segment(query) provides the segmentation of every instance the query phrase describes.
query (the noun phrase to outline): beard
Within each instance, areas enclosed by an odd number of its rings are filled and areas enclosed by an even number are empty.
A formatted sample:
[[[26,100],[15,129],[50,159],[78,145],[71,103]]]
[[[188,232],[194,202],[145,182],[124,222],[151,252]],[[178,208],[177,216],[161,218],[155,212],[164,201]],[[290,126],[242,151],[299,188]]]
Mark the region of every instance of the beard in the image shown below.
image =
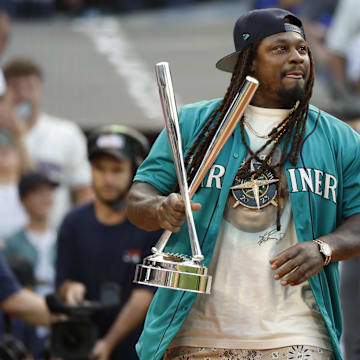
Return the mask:
[[[285,88],[283,87],[279,89],[278,94],[284,101],[284,102],[289,108],[293,107],[296,104],[297,100],[301,102],[305,100],[306,96],[306,87],[308,86],[302,86],[299,84],[295,84],[293,87],[289,88]]]
[[[94,186],[93,185],[93,190],[97,199],[102,203],[110,208],[115,209],[113,210],[118,210],[122,208],[128,191],[128,189],[125,190],[120,192],[115,196],[111,199],[105,198],[102,193],[100,189],[98,189]]]
[[[306,98],[306,93],[308,86],[309,80],[308,76],[307,78],[303,85],[298,82],[296,83],[291,87],[287,87],[283,86],[279,89],[277,93],[280,97],[284,99],[284,102],[289,108],[294,106],[297,101],[303,102]],[[286,76],[286,72],[284,72],[280,74],[281,79],[285,78]]]

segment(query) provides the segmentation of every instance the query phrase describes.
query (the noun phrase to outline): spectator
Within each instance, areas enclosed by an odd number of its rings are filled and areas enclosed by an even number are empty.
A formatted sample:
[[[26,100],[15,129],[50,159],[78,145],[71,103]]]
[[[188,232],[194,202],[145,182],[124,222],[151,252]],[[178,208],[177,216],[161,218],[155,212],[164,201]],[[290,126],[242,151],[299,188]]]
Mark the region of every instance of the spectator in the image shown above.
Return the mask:
[[[13,99],[13,93],[9,90],[5,95],[6,87],[5,79],[0,68],[0,159],[1,157],[0,167],[0,240],[26,224],[26,215],[19,201],[17,186],[21,172],[31,168],[32,164],[26,150],[23,139],[23,128],[21,123],[15,114],[11,107]],[[9,18],[5,12],[0,11],[0,56],[4,53],[10,34],[10,30],[11,26]]]
[[[335,80],[334,84],[335,88],[336,94],[340,96],[349,92],[349,87],[360,93],[360,63],[357,51],[360,40],[360,2],[356,0],[342,0],[339,3],[328,31],[327,36],[326,43],[331,53],[328,61],[330,70]]]
[[[54,189],[57,184],[41,172],[29,172],[22,177],[19,186],[19,192],[21,200],[28,215],[29,221],[26,227],[11,235],[5,241],[4,255],[9,258],[18,257],[29,260],[34,269],[37,286],[36,291],[41,295],[45,295],[54,291],[55,257],[56,232],[49,226],[49,213],[51,212],[54,202]]]
[[[325,43],[326,35],[334,13],[338,4],[338,0],[319,0],[315,2],[312,0],[303,0],[296,13],[303,21],[306,32],[308,42],[310,46],[317,65],[317,71],[319,67],[326,68],[329,56],[329,51]]]
[[[133,130],[118,126],[107,126],[89,135],[88,152],[91,165],[93,180],[92,184],[96,199],[89,204],[76,208],[66,216],[59,232],[56,274],[56,284],[61,298],[71,305],[87,300],[99,300],[102,285],[106,282],[116,282],[120,288],[120,302],[119,306],[103,315],[94,319],[99,331],[100,338],[94,348],[93,352],[97,359],[105,360],[109,358],[127,360],[137,359],[134,346],[140,332],[140,328],[153,295],[153,290],[148,287],[144,288],[133,284],[135,266],[145,256],[149,255],[151,247],[159,237],[159,232],[148,233],[135,227],[128,220],[123,206],[135,169],[143,159],[147,145],[144,137]]]
[[[37,163],[37,167],[45,171],[60,184],[56,192],[55,207],[50,221],[55,226],[59,225],[64,215],[70,208],[72,204],[81,204],[91,199],[92,195],[89,184],[90,180],[89,165],[86,156],[86,145],[85,138],[78,126],[74,123],[51,116],[43,112],[41,104],[43,94],[42,83],[42,70],[30,60],[19,58],[5,64],[4,73],[9,90],[14,92],[14,99],[13,103],[25,123],[26,130],[25,139],[27,150]]]
[[[297,10],[297,15],[302,17],[306,22],[317,23],[321,23],[325,25],[329,25],[331,21],[332,16],[336,9],[339,0],[319,0],[315,2],[310,0],[302,0]]]
[[[55,252],[56,232],[50,227],[49,220],[49,215],[52,209],[54,202],[54,188],[56,184],[44,174],[40,172],[29,172],[22,176],[19,186],[19,191],[20,197],[29,218],[29,222],[26,227],[9,236],[5,241],[5,246],[4,253],[8,260],[14,259],[25,259],[29,261],[34,270],[36,282],[34,289],[38,294],[44,296],[54,292],[55,256]],[[43,348],[48,334],[48,330],[40,327],[36,329],[37,341],[34,338],[29,348],[35,355]]]
[[[17,185],[21,171],[21,162],[19,152],[14,140],[7,129],[3,128],[0,132],[0,202],[0,240],[3,240],[7,236],[24,226],[27,222],[27,216],[20,202]]]

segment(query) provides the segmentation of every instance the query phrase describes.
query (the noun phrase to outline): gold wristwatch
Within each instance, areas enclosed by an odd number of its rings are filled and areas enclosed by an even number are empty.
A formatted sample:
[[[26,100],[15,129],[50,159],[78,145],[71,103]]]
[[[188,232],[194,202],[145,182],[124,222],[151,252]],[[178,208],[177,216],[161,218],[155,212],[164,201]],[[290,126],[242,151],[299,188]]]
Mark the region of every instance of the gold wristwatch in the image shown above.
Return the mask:
[[[319,239],[315,239],[314,242],[318,244],[320,253],[322,253],[325,259],[324,262],[324,266],[328,265],[330,263],[332,255],[332,249],[330,245],[323,241]]]

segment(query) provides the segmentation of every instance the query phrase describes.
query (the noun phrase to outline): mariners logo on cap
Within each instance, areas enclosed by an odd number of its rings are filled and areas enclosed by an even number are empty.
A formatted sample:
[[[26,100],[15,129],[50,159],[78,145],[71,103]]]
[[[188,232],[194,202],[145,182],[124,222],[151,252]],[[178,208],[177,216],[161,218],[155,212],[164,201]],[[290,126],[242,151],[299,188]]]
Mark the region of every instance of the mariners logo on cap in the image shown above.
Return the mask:
[[[124,147],[125,143],[123,136],[116,134],[104,134],[97,139],[96,144],[99,148],[105,148],[120,149]]]
[[[275,200],[277,193],[277,188],[276,184],[279,180],[272,171],[267,170],[256,179],[255,180],[254,175],[248,178],[244,179],[235,178],[233,185],[231,188],[232,194],[236,201],[233,207],[235,208],[240,205],[252,209],[261,209],[271,204],[277,207],[277,204]],[[251,163],[251,171],[255,170],[261,166],[261,163],[253,161]]]
[[[250,38],[250,34],[246,33],[243,33],[242,36],[243,40],[245,40],[245,41],[249,39]]]

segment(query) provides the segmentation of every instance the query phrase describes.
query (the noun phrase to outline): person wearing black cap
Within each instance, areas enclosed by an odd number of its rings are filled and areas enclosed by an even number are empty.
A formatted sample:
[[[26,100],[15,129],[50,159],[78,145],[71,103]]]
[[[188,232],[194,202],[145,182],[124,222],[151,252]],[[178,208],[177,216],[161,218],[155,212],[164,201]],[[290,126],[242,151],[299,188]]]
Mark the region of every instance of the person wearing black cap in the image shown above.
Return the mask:
[[[147,152],[148,144],[146,138],[135,130],[120,125],[104,126],[90,133],[88,140],[88,154],[91,165],[92,177],[92,188],[95,194],[94,201],[71,211],[65,218],[59,231],[57,256],[56,283],[61,298],[69,304],[77,304],[87,300],[100,301],[102,287],[109,282],[117,283],[120,294],[120,304],[110,311],[97,315],[94,319],[99,331],[100,338],[94,347],[93,357],[100,360],[113,359],[121,359],[132,360],[137,358],[134,348],[144,318],[153,294],[152,289],[139,287],[132,284],[136,264],[144,257],[150,254],[150,250],[159,237],[159,232],[151,233],[138,229],[128,221],[125,211],[125,199],[135,171]]]
[[[234,29],[235,52],[221,59],[216,65],[219,69],[232,73],[231,82],[223,98],[184,106],[179,113],[188,182],[192,181],[208,147],[224,116],[247,75],[258,78],[260,85],[234,132],[224,146],[192,200],[192,205],[200,246],[213,281],[210,295],[158,288],[148,312],[143,332],[136,347],[140,360],[181,359],[343,359],[339,343],[341,331],[341,315],[339,298],[338,261],[360,256],[360,136],[343,122],[309,104],[314,81],[314,65],[301,20],[291,13],[281,9],[269,8],[245,13],[237,20]],[[184,202],[179,194],[174,193],[177,181],[166,132],[162,132],[136,174],[128,199],[128,216],[133,223],[147,230],[162,228],[173,232],[165,252],[192,255],[184,220]]]
[[[54,205],[54,192],[58,183],[51,179],[46,173],[35,170],[23,174],[18,185],[20,199],[28,217],[28,222],[26,226],[13,233],[4,239],[5,244],[4,253],[7,258],[18,257],[23,257],[29,260],[34,270],[37,283],[36,290],[41,296],[54,291],[54,277],[56,237],[56,232],[50,225],[50,214]]]

